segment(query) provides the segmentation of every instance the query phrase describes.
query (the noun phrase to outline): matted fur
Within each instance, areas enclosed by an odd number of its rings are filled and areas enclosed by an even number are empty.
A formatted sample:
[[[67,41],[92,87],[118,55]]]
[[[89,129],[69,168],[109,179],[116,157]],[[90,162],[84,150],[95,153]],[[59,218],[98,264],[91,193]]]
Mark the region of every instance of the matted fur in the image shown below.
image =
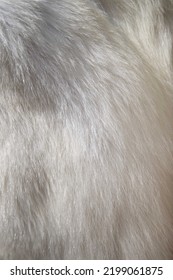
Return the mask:
[[[173,29],[173,2],[169,0],[62,0],[0,0],[0,259],[169,259],[173,258],[173,83],[172,63]]]

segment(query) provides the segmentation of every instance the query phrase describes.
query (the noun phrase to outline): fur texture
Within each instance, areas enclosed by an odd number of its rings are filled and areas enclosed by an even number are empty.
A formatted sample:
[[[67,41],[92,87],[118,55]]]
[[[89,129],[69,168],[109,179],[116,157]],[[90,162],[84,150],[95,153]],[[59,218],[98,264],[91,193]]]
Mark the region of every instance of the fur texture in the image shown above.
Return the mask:
[[[153,0],[147,1],[133,0],[0,0],[0,259],[173,259],[173,88],[172,57],[173,35],[173,0]]]

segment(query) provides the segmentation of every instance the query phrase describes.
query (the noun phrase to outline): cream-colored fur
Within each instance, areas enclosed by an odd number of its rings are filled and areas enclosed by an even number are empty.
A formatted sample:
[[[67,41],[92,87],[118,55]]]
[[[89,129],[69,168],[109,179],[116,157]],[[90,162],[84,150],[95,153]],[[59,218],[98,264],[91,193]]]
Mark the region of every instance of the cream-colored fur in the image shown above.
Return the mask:
[[[0,0],[0,259],[169,259],[173,258],[173,83],[172,62],[173,30],[173,1],[168,0],[17,0]]]

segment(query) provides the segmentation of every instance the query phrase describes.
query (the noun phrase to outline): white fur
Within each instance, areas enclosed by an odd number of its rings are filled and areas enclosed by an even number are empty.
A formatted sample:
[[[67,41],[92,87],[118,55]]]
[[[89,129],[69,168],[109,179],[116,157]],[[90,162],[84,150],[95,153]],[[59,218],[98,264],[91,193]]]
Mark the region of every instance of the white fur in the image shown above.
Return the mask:
[[[171,259],[173,255],[173,85],[172,81],[173,5],[172,0],[54,0],[0,0],[0,258],[6,259]]]

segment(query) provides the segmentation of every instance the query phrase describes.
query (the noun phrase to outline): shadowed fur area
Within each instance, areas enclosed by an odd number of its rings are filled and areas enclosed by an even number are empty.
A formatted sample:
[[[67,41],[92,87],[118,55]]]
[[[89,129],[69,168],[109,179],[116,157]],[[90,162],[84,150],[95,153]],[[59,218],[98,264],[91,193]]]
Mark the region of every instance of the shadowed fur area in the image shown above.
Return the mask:
[[[173,259],[173,56],[173,0],[15,0],[0,0],[0,259],[162,259]]]

